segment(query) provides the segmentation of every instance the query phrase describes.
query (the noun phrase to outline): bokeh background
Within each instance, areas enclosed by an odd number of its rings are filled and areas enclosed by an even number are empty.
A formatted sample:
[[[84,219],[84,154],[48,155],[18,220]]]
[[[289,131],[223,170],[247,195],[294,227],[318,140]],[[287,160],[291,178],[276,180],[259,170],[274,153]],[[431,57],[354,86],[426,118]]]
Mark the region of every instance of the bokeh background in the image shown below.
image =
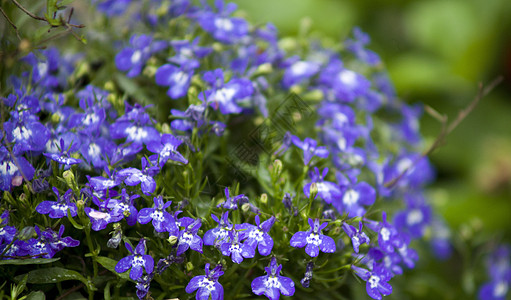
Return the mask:
[[[459,111],[468,105],[477,94],[479,83],[487,84],[502,75],[504,79],[448,137],[445,145],[434,152],[430,157],[436,168],[438,178],[429,191],[431,200],[452,229],[452,239],[455,246],[454,255],[446,261],[437,261],[423,253],[417,269],[408,272],[406,276],[393,279],[394,293],[385,299],[470,299],[477,295],[478,286],[485,277],[481,272],[481,257],[489,247],[484,245],[483,241],[511,242],[511,2],[507,0],[328,0],[235,0],[244,15],[254,24],[272,22],[283,36],[295,36],[308,26],[312,35],[325,36],[337,41],[347,36],[354,26],[358,26],[373,38],[369,48],[380,54],[400,97],[410,103],[420,102],[429,105],[453,120]],[[421,130],[430,144],[441,130],[440,122],[425,114],[421,122]],[[363,284],[356,299],[367,299]]]

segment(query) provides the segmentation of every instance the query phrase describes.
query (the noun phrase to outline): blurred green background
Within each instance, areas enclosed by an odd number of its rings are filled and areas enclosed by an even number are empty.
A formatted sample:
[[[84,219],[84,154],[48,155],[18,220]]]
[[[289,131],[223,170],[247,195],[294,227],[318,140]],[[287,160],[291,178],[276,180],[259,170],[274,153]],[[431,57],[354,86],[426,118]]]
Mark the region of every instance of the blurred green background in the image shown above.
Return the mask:
[[[430,156],[437,170],[438,179],[430,190],[430,199],[452,228],[457,251],[447,262],[437,262],[421,252],[420,267],[406,276],[393,279],[394,293],[385,299],[452,299],[471,298],[477,294],[478,286],[486,275],[476,269],[481,266],[480,254],[487,249],[478,243],[488,238],[507,243],[511,242],[511,2],[507,0],[435,0],[429,1],[377,0],[235,0],[244,15],[254,24],[272,22],[283,36],[297,35],[301,24],[312,21],[312,31],[327,35],[336,40],[342,39],[357,25],[373,38],[369,48],[381,55],[400,97],[407,102],[422,102],[449,116],[452,121],[459,111],[468,105],[476,96],[479,83],[487,83],[502,75],[505,80],[489,94],[447,139],[447,143]],[[432,142],[441,129],[440,123],[427,115],[423,115],[421,129],[428,142]],[[367,299],[363,285],[356,298]],[[478,250],[473,252],[466,250],[472,247]]]

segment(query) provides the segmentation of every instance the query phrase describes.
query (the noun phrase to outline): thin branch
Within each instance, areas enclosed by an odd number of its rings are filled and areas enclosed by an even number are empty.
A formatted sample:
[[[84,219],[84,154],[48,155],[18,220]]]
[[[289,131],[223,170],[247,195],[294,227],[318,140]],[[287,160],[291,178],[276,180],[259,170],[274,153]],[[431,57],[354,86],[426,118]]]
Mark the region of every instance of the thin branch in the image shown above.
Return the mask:
[[[2,8],[0,6],[0,11],[2,14],[14,29],[17,37],[21,42],[21,36],[20,38],[19,32],[17,27],[10,19]]]
[[[496,86],[502,82],[503,77],[499,76],[483,89],[483,85],[480,82],[478,93],[474,100],[464,109],[459,112],[456,118],[452,123],[448,125],[448,116],[441,114],[429,106],[425,106],[425,111],[431,116],[436,119],[441,123],[442,127],[440,132],[432,145],[428,148],[396,177],[383,184],[387,188],[391,188],[403,178],[411,168],[415,166],[420,160],[429,155],[435,150],[443,145],[448,134],[449,134],[470,114],[481,100],[493,90]]]
[[[46,19],[38,16],[32,13],[25,8],[19,3],[15,0],[11,0],[15,5],[25,13],[31,17],[38,20],[47,21]]]

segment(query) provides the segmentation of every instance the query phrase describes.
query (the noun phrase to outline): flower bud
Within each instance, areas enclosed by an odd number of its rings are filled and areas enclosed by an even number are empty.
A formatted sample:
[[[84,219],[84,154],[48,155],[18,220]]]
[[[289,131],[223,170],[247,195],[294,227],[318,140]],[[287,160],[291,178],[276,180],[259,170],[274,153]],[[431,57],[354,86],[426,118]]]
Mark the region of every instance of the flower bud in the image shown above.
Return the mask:
[[[188,262],[186,265],[186,270],[189,272],[193,270],[194,268],[193,264],[192,262]]]
[[[111,92],[115,91],[115,84],[111,81],[107,81],[104,85],[104,89]]]
[[[310,197],[311,199],[315,199],[318,192],[317,182],[313,182],[310,187]]]
[[[72,170],[67,170],[63,172],[63,177],[67,185],[75,192],[79,192],[78,186],[76,182],[74,174],[73,174]]]
[[[52,114],[50,119],[51,123],[56,124],[60,123],[61,117],[60,113],[57,112],[57,113]]]
[[[36,235],[36,233],[34,227],[30,226],[26,226],[17,234],[17,238],[24,241],[28,240]]]
[[[268,200],[268,197],[266,193],[263,193],[260,198],[260,202],[263,204],[267,204]]]
[[[281,160],[277,159],[276,159],[273,164],[274,172],[275,175],[278,176],[281,174],[283,165]]]
[[[251,207],[250,208],[250,203],[244,203],[241,207],[241,208],[243,212],[247,212],[249,211]]]
[[[177,243],[178,239],[178,237],[176,236],[171,235],[167,240],[171,246],[175,245]]]

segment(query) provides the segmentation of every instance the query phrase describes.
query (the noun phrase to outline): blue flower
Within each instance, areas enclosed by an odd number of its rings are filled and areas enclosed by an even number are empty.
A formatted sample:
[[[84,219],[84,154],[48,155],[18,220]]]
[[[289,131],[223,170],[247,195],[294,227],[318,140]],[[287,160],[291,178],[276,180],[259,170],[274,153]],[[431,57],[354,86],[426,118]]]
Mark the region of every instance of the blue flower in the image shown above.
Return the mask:
[[[218,13],[215,13],[210,10],[203,11],[197,15],[197,21],[203,29],[213,35],[214,38],[226,44],[230,44],[240,40],[248,34],[248,24],[243,18],[230,18],[229,15],[237,9],[237,5],[233,3],[224,4],[224,0],[216,0],[215,3]]]
[[[290,241],[290,246],[299,248],[306,247],[305,251],[309,256],[314,257],[318,256],[320,250],[325,253],[332,253],[336,251],[336,246],[334,240],[330,237],[322,234],[321,232],[328,224],[327,222],[320,224],[318,219],[313,220],[309,217],[308,222],[311,228],[307,231],[300,231],[294,234]]]
[[[233,77],[226,83],[224,83],[224,75],[222,69],[218,69],[206,72],[203,77],[213,88],[209,89],[199,95],[200,99],[206,102],[216,110],[219,109],[222,114],[227,114],[240,113],[242,110],[238,103],[253,95],[254,90],[252,82],[248,79],[244,78],[239,78]]]
[[[24,175],[27,180],[31,180],[34,176],[35,170],[31,164],[22,156],[15,155],[16,160],[13,160],[8,150],[2,145],[0,148],[0,190],[5,191],[9,191],[12,186],[20,186]]]
[[[237,228],[229,232],[229,237],[228,241],[225,241],[221,244],[220,249],[223,255],[231,257],[232,261],[238,264],[242,262],[244,258],[253,258],[255,255],[255,249],[256,245],[247,243],[241,243],[243,239],[247,238],[242,233],[237,230],[243,228]]]
[[[130,41],[131,47],[125,48],[115,56],[115,63],[118,69],[122,71],[128,71],[127,76],[130,77],[134,77],[140,74],[143,66],[153,53],[160,51],[168,47],[168,43],[161,41],[153,41],[151,36],[142,34],[138,35],[135,34],[131,36]]]
[[[272,300],[278,300],[281,294],[285,296],[290,296],[294,295],[295,289],[294,283],[291,278],[279,275],[283,265],[278,265],[275,257],[272,257],[269,267],[264,267],[267,275],[258,277],[252,281],[251,286],[253,293],[257,295],[261,295],[263,294]]]
[[[13,149],[14,155],[20,155],[28,151],[43,151],[50,136],[48,129],[37,120],[33,118],[24,118],[22,119],[16,116],[3,124],[7,139],[10,143],[14,143]]]
[[[233,225],[229,222],[228,217],[229,211],[226,211],[221,217],[221,219],[217,219],[219,218],[213,214],[211,216],[214,221],[218,223],[218,226],[207,231],[204,235],[203,240],[205,245],[212,245],[219,246],[225,241],[226,241],[229,236],[229,232],[233,229]]]
[[[327,203],[330,204],[338,200],[342,195],[341,189],[334,182],[326,181],[325,182],[324,178],[327,174],[329,170],[328,168],[323,169],[322,173],[320,175],[319,169],[315,166],[314,172],[310,172],[309,175],[311,177],[311,181],[304,186],[303,190],[305,195],[309,198],[310,196],[310,188],[312,183],[316,183],[316,186],[318,191],[317,195]]]
[[[369,36],[365,33],[358,27],[353,28],[353,34],[356,39],[347,39],[345,43],[348,50],[352,53],[361,61],[366,63],[371,66],[375,66],[381,63],[380,57],[374,52],[364,47],[369,44],[370,40]]]
[[[141,224],[146,224],[151,221],[156,232],[175,231],[177,226],[174,217],[168,212],[166,210],[172,203],[172,201],[168,201],[164,204],[162,196],[158,196],[154,198],[154,208],[142,208],[138,213],[138,222]]]
[[[346,224],[348,223],[344,223],[343,222],[342,227],[346,234],[351,238],[353,247],[355,253],[359,253],[359,247],[360,245],[365,243],[369,244],[370,240],[369,238],[362,230],[363,225],[362,222],[359,222],[359,228],[358,230],[353,226]]]
[[[36,256],[40,255],[44,258],[52,258],[55,254],[61,250],[66,247],[74,247],[79,246],[80,242],[69,237],[61,238],[65,228],[64,225],[61,225],[57,234],[50,228],[46,230],[41,232],[38,226],[34,228],[38,236],[38,239],[30,239],[26,242],[30,247],[28,253],[30,255]]]
[[[331,89],[338,101],[347,102],[352,102],[357,98],[363,96],[368,92],[371,85],[371,82],[363,76],[351,70],[344,68],[342,62],[337,59],[332,59],[327,66],[322,71],[320,75],[320,82]]]
[[[178,152],[177,149],[182,143],[182,141],[170,134],[163,134],[161,137],[161,141],[153,141],[147,144],[147,149],[150,151],[157,154],[150,156],[149,159],[155,164],[157,163],[161,167],[169,160],[180,162],[184,164],[188,163],[187,159],[183,157],[183,155]]]
[[[508,294],[511,283],[511,248],[507,245],[503,245],[492,251],[488,258],[487,265],[487,272],[490,278],[490,281],[484,284],[479,291],[479,299],[484,300],[504,300]]]
[[[149,195],[155,191],[156,187],[156,182],[153,177],[157,174],[160,170],[158,166],[151,166],[145,157],[142,157],[142,170],[134,168],[128,168],[120,170],[117,174],[118,178],[122,178],[125,184],[129,186],[133,186],[141,184],[141,190],[145,195]]]
[[[197,233],[200,228],[202,224],[200,219],[193,220],[185,219],[187,221],[181,221],[179,225],[185,228],[181,230],[180,229],[177,247],[177,251],[176,255],[178,256],[180,255],[190,248],[195,251],[202,253],[203,241]],[[173,232],[170,229],[169,232]]]
[[[218,264],[213,270],[209,270],[211,264],[206,263],[205,267],[205,271],[206,275],[200,275],[193,277],[187,285],[185,291],[190,294],[197,290],[196,299],[199,300],[223,300],[224,291],[222,285],[218,281],[219,277],[225,273],[222,270],[222,265]]]
[[[121,273],[125,272],[131,268],[130,274],[129,275],[132,280],[137,280],[142,277],[143,273],[143,269],[145,269],[146,273],[149,274],[153,272],[154,266],[154,262],[153,258],[149,255],[145,255],[146,249],[146,244],[145,239],[141,239],[139,243],[136,247],[134,252],[131,245],[125,242],[125,246],[132,255],[127,256],[123,258],[116,264],[115,269],[116,273]]]
[[[114,123],[110,125],[110,134],[113,139],[117,139],[126,138],[126,141],[135,143],[136,144],[143,144],[147,145],[150,141],[155,141],[159,140],[160,136],[159,132],[149,123],[155,123],[144,110],[148,107],[144,107],[137,103],[133,107],[126,103],[125,115],[118,118]]]
[[[227,187],[224,190],[226,201],[223,202],[217,205],[217,207],[222,207],[226,209],[233,210],[237,210],[238,206],[239,203],[244,204],[242,203],[248,202],[248,197],[247,197],[243,194],[238,195],[236,196],[230,197],[229,190]]]
[[[294,85],[302,82],[316,74],[320,70],[320,66],[318,63],[314,62],[299,60],[295,57],[290,59],[288,63],[290,65],[286,69],[283,76],[282,83],[285,88],[289,88]]]
[[[77,209],[76,204],[71,202],[72,197],[73,199],[72,189],[67,190],[67,191],[64,195],[60,196],[58,189],[55,187],[52,188],[58,199],[58,201],[43,201],[36,207],[36,211],[41,214],[49,214],[49,218],[59,218],[66,217],[69,209],[72,217],[77,216]]]
[[[296,136],[292,136],[292,141],[295,146],[303,150],[304,152],[304,163],[305,165],[309,165],[310,160],[311,162],[312,157],[317,156],[323,158],[324,158],[328,157],[329,153],[329,152],[326,147],[322,146],[317,146],[317,142],[313,139],[306,137],[303,142],[297,137]]]
[[[367,282],[366,286],[366,290],[368,294],[371,298],[381,300],[383,295],[388,295],[392,293],[392,286],[387,282],[390,280],[391,276],[390,272],[381,265],[376,263],[375,262],[371,271],[356,266],[352,266],[352,268],[358,276],[362,279]]]
[[[360,182],[356,183],[356,176],[350,176],[347,177],[340,173],[337,173],[337,180],[342,192],[342,196],[339,201],[333,203],[334,207],[341,213],[348,213],[349,217],[363,216],[366,212],[366,208],[364,206],[372,205],[376,199],[376,192],[372,186],[365,182]]]
[[[271,228],[276,220],[274,216],[272,216],[267,220],[260,224],[260,218],[258,214],[255,217],[256,226],[246,223],[240,224],[236,226],[236,230],[242,230],[241,233],[245,239],[244,243],[249,245],[254,249],[257,247],[260,254],[266,256],[270,254],[274,243],[272,238],[268,233]]]
[[[58,163],[62,165],[64,165],[65,169],[69,169],[71,165],[80,164],[83,160],[71,157],[70,158],[69,152],[73,152],[74,147],[72,146],[68,149],[65,144],[64,139],[60,139],[60,152],[56,153],[43,153],[43,155]]]
[[[194,74],[194,70],[199,67],[198,61],[194,60],[189,61],[183,61],[177,66],[173,64],[165,64],[158,68],[155,75],[155,79],[157,84],[161,86],[168,86],[170,87],[167,92],[167,95],[172,99],[177,99],[186,95],[187,94],[191,79]]]

